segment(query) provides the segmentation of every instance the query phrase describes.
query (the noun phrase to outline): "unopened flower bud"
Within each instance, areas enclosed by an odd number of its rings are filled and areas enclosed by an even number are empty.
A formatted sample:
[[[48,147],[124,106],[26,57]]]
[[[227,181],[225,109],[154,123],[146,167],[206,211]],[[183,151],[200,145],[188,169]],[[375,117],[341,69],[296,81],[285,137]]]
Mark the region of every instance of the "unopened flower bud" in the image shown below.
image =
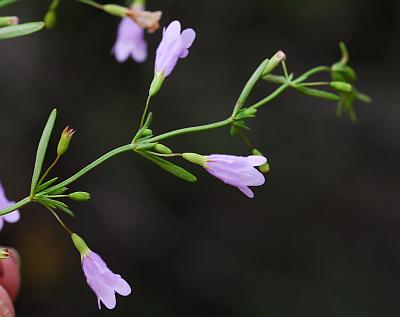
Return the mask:
[[[73,135],[74,135],[75,131],[67,126],[63,131],[60,138],[57,149],[57,155],[62,156],[67,151]]]
[[[264,76],[271,73],[280,63],[286,59],[286,54],[282,51],[280,50],[270,59],[265,68],[262,74],[262,76]]]
[[[71,193],[67,196],[71,199],[77,201],[87,201],[91,198],[90,193],[86,192],[73,192],[75,193]]]
[[[337,81],[333,81],[335,82],[331,82],[330,85],[332,88],[340,92],[347,93],[351,92],[352,90],[352,85],[348,83]]]
[[[79,252],[80,253],[82,258],[90,253],[90,249],[89,248],[85,242],[80,236],[75,233],[71,233],[71,238],[76,248]]]
[[[7,248],[0,248],[0,260],[5,259],[9,257],[11,253],[10,252]]]
[[[57,11],[56,13],[57,8],[59,5],[60,0],[53,0],[50,5],[46,14],[43,20],[45,24],[46,29],[52,29],[56,25],[57,19]]]
[[[5,17],[0,17],[0,27],[15,25],[17,25],[19,22],[19,18],[15,16],[9,16]]]
[[[143,129],[142,135],[143,137],[150,136],[153,134],[152,130],[150,129],[145,129],[144,131]]]
[[[207,157],[199,154],[193,153],[183,153],[182,157],[187,160],[191,162],[199,165],[203,167],[206,167]]]
[[[172,150],[166,146],[162,144],[157,144],[154,146],[154,150],[160,153],[165,154],[171,154],[172,152]]]
[[[335,63],[337,64],[332,65],[331,70],[332,68],[332,77],[334,81],[355,82],[357,78],[357,76],[355,72],[350,66],[339,63]]]
[[[131,18],[137,25],[143,29],[145,29],[150,33],[154,33],[159,27],[159,20],[161,19],[162,13],[161,11],[156,11],[154,12],[137,9],[137,7],[133,6],[131,10],[127,13],[127,16]]]
[[[46,29],[53,29],[56,24],[57,19],[57,15],[55,11],[51,10],[47,12],[44,18],[44,21]]]
[[[156,72],[153,79],[149,89],[149,94],[151,97],[156,95],[159,91],[161,88],[165,78],[162,73],[158,72]]]
[[[270,167],[268,163],[269,162],[265,162],[265,163],[259,166],[258,167],[259,171],[265,174],[266,172],[267,174],[270,170]],[[253,156],[254,155],[261,156],[265,157],[264,156],[259,150],[254,148],[252,151]]]
[[[245,116],[253,116],[257,113],[257,109],[253,108],[249,108],[245,110],[244,113]]]

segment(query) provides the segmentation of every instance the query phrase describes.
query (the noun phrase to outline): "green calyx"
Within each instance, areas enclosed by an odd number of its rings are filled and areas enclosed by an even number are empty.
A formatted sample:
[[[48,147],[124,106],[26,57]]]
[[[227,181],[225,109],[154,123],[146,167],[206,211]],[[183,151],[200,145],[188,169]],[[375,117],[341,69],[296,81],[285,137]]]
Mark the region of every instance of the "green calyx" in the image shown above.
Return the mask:
[[[127,16],[130,10],[128,8],[121,6],[113,4],[107,4],[102,6],[102,9],[106,12],[112,15],[120,17],[124,17]]]
[[[75,233],[71,233],[71,238],[76,248],[80,253],[82,258],[89,255],[90,251],[91,251],[85,242],[80,236]]]
[[[144,7],[146,3],[146,0],[134,0],[132,5],[135,6],[137,6]]]
[[[157,72],[156,72],[150,86],[149,91],[149,96],[152,97],[156,95],[159,91],[161,88],[165,78],[163,75],[163,73]]]
[[[208,161],[206,156],[194,153],[183,153],[182,156],[186,160],[199,165],[205,168],[207,168],[206,162]]]

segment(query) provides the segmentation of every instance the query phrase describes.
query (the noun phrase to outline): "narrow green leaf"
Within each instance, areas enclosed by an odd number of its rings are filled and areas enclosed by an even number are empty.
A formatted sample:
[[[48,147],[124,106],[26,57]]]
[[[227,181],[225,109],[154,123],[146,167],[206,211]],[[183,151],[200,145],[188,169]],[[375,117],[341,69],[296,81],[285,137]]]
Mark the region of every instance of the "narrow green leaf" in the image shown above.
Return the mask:
[[[51,191],[47,191],[46,189],[45,193],[48,195],[58,195],[63,194],[69,189],[66,187],[62,187]]]
[[[56,207],[58,208],[56,209],[58,209],[62,211],[68,215],[72,217],[75,217],[75,214],[67,207],[60,205]]]
[[[19,0],[0,0],[0,8],[3,7],[4,7],[13,3],[17,2]]]
[[[57,209],[62,211],[72,217],[75,217],[74,213],[70,210],[68,205],[60,201],[48,198],[49,197],[45,197],[37,199],[38,202],[47,207],[49,207],[53,209]]]
[[[38,146],[37,151],[34,169],[33,175],[32,177],[31,188],[30,192],[31,196],[35,193],[36,186],[40,176],[44,159],[49,141],[54,125],[56,119],[57,111],[55,108],[51,113],[44,129]]]
[[[42,22],[30,22],[28,23],[20,24],[16,25],[8,26],[0,28],[0,40],[8,39],[26,35],[36,32],[40,30],[46,25]]]
[[[194,175],[182,168],[174,164],[159,157],[152,155],[148,153],[139,151],[138,153],[147,159],[158,165],[158,166],[177,177],[189,182],[194,182],[198,179]]]
[[[338,101],[340,100],[340,97],[338,95],[321,90],[317,89],[309,88],[302,86],[295,86],[295,89],[302,93],[306,95],[324,99]]]
[[[56,181],[58,180],[58,177],[56,177],[44,183],[39,186],[38,185],[37,192],[41,192],[43,190],[47,188],[51,185]]]

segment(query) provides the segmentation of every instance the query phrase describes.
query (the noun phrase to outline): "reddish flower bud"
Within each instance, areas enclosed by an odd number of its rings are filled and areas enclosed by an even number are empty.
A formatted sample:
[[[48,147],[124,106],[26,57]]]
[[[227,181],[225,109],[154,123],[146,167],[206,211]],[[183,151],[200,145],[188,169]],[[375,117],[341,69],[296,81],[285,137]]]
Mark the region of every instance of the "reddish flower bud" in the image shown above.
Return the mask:
[[[60,138],[57,149],[57,155],[62,156],[67,151],[73,135],[74,135],[75,131],[67,126],[63,131]]]

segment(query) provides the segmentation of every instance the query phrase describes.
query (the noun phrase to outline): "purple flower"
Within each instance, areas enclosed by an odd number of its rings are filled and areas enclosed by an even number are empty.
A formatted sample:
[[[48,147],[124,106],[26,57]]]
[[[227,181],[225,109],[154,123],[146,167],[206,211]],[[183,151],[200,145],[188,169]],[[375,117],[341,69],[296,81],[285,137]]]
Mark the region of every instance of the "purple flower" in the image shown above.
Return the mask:
[[[244,193],[248,198],[253,198],[254,194],[248,186],[259,186],[264,184],[265,180],[264,175],[257,170],[254,166],[259,166],[267,162],[266,157],[253,155],[246,157],[213,154],[207,157],[207,161],[205,167],[208,172],[225,183],[236,187]]]
[[[189,51],[188,49],[190,48],[196,36],[195,30],[191,29],[185,29],[181,34],[181,26],[179,21],[174,21],[169,24],[169,26],[163,30],[163,36],[161,41],[158,47],[156,55],[155,68],[155,72],[162,75],[162,77],[166,77],[170,75],[176,64],[179,58],[184,58],[188,55]]]
[[[129,17],[124,17],[121,21],[118,28],[116,43],[115,44],[112,51],[115,57],[118,62],[124,62],[131,56],[133,60],[139,63],[144,62],[147,57],[147,44],[144,39],[144,30],[139,26]],[[143,11],[143,7],[139,6],[133,6],[138,10]]]
[[[90,287],[97,296],[99,309],[101,309],[101,302],[109,309],[115,308],[116,304],[115,292],[125,297],[131,293],[131,288],[127,282],[119,275],[112,272],[99,255],[89,249],[85,242],[81,237],[74,233],[70,236],[81,255],[83,271]]]
[[[119,275],[112,272],[98,254],[92,251],[87,255],[82,258],[82,267],[87,280],[87,282],[98,298],[98,305],[101,310],[101,302],[109,309],[115,308],[116,304],[115,292],[125,297],[131,293],[131,289],[128,283]]]
[[[20,214],[18,210],[16,210],[12,212],[3,216],[0,216],[0,230],[2,229],[4,225],[4,221],[8,222],[9,223],[16,223],[20,218]],[[14,201],[10,201],[6,198],[5,193],[3,187],[0,182],[0,209],[3,209],[8,207],[14,204],[15,203]]]
[[[227,155],[222,155],[216,154],[205,156],[194,153],[183,153],[183,158],[193,163],[198,164],[205,168],[208,172],[225,183],[236,187],[244,193],[248,198],[253,198],[254,194],[248,186],[259,186],[265,183],[264,175],[257,170],[254,166],[260,166],[266,163],[266,158],[259,155],[254,155],[246,157]]]

